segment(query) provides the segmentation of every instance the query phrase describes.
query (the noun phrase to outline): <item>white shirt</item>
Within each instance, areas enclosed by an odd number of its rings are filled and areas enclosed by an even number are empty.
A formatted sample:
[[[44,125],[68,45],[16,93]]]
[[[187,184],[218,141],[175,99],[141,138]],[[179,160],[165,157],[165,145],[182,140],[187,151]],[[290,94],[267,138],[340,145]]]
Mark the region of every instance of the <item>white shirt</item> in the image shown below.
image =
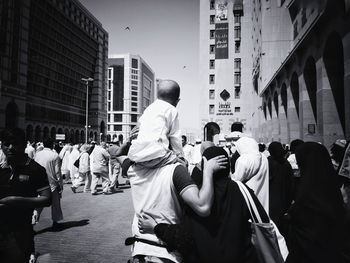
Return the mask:
[[[148,234],[140,233],[138,226],[138,220],[142,211],[146,211],[152,214],[152,216],[158,223],[177,224],[180,222],[182,211],[173,182],[173,174],[175,169],[178,164],[171,164],[157,169],[153,169],[132,167],[134,170],[134,176],[130,177],[131,191],[134,209],[135,211],[132,227],[132,234],[137,237],[161,243],[155,234]],[[163,258],[167,258],[173,262],[181,262],[181,256],[176,252],[169,252],[166,248],[146,244],[141,242],[135,242],[135,243],[132,249],[132,256],[139,255],[146,255]]]
[[[48,178],[52,193],[57,187],[62,185],[62,179],[60,166],[61,164],[60,158],[56,152],[48,148],[44,148],[43,150],[36,153],[35,157],[35,161],[43,167],[45,168]]]
[[[148,106],[139,120],[140,125],[137,139],[133,141],[129,151],[129,158],[136,162],[148,161],[154,159],[165,156],[166,152],[169,151],[169,147],[171,144],[172,151],[177,155],[183,155],[181,132],[179,127],[178,112],[174,106],[165,101],[159,99]]]

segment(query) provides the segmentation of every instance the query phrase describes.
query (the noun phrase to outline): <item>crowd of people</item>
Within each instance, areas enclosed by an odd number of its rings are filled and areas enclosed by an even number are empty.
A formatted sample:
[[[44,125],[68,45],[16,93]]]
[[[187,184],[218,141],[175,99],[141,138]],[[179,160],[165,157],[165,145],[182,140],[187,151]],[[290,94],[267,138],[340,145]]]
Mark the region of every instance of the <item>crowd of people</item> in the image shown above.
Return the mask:
[[[343,140],[337,140],[329,150],[319,142],[305,142],[299,139],[291,141],[290,146],[274,141],[266,145],[244,134],[242,124],[233,125],[234,130],[224,146],[216,145],[212,142],[197,140],[193,146],[189,144],[186,137],[180,132],[176,107],[180,99],[180,87],[175,81],[163,80],[159,82],[158,99],[145,110],[137,128],[133,130],[129,141],[121,145],[115,143],[109,146],[104,142],[79,145],[55,145],[49,138],[35,148],[30,144],[25,148],[24,132],[17,128],[3,131],[1,137],[0,166],[0,212],[7,215],[0,218],[0,262],[27,262],[34,250],[32,223],[36,223],[43,207],[51,205],[53,228],[59,228],[59,222],[63,217],[60,201],[64,182],[72,181],[71,189],[75,194],[82,185],[84,191],[96,196],[98,179],[102,180],[102,195],[121,191],[118,185],[118,175],[123,174],[130,182],[134,213],[131,229],[132,236],[126,239],[125,243],[132,246],[130,262],[229,262],[252,263],[265,262],[252,239],[252,225],[256,220],[242,188],[247,190],[261,221],[272,226],[279,257],[275,262],[302,263],[350,263],[350,143]]]
[[[4,129],[1,134],[0,169],[0,262],[35,262],[36,256],[34,242],[34,234],[32,226],[39,222],[41,212],[45,206],[51,206],[52,230],[57,232],[63,226],[58,222],[63,220],[63,213],[61,205],[64,184],[71,184],[70,188],[74,194],[78,192],[78,188],[84,185],[83,193],[91,192],[92,195],[118,193],[123,191],[119,186],[119,176],[121,172],[121,165],[116,159],[119,152],[119,142],[115,141],[109,145],[102,141],[98,146],[94,141],[88,144],[73,145],[69,144],[57,143],[52,138],[47,138],[38,143],[25,142],[25,132],[19,128]],[[102,182],[102,191],[98,193],[98,184],[100,177]]]

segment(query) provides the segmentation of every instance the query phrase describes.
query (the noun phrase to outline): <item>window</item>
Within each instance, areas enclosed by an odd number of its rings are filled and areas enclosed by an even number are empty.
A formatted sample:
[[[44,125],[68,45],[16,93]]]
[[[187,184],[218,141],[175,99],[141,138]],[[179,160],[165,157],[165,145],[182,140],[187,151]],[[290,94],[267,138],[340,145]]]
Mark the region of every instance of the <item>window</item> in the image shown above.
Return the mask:
[[[214,10],[215,8],[215,0],[211,0],[210,3],[210,10]]]
[[[108,102],[108,111],[111,111],[111,102]]]
[[[241,83],[241,74],[239,73],[235,73],[234,76],[234,84],[236,85],[240,85]]]
[[[112,69],[108,69],[108,78],[112,78]]]
[[[137,96],[138,94],[138,92],[134,91],[133,92],[132,90],[131,95]]]
[[[234,31],[234,38],[236,39],[240,39],[241,37],[241,27],[239,26],[235,26]]]
[[[131,100],[134,101],[138,101],[138,98],[136,97],[132,97]]]
[[[215,24],[215,15],[210,15],[210,24]]]
[[[215,90],[209,90],[209,99],[215,99]]]
[[[108,100],[111,100],[111,91],[108,91]]]
[[[138,87],[136,86],[131,86],[131,89],[135,91],[138,91]]]
[[[238,87],[239,88],[235,88],[235,92],[234,93],[235,99],[239,99],[240,97],[240,88]]]
[[[241,59],[240,58],[236,58],[234,61],[234,70],[236,71],[240,71],[241,69]]]
[[[240,24],[241,22],[241,18],[240,14],[235,14],[234,17],[234,23],[237,24],[235,23]]]
[[[110,131],[111,131],[111,125],[107,125],[107,130]]]
[[[132,114],[131,117],[131,122],[137,122],[137,115],[136,114]]]
[[[110,80],[108,80],[108,88],[111,89],[112,85],[112,81]]]
[[[133,106],[137,107],[138,106],[137,102],[131,102],[131,106]]]
[[[210,30],[210,39],[214,39],[215,37],[215,30]]]
[[[111,114],[108,114],[108,122],[111,122]]]
[[[131,111],[136,112],[137,112],[137,108],[131,108]]]
[[[240,41],[236,41],[235,44],[235,53],[240,53]]]
[[[215,82],[215,75],[214,74],[210,74],[209,77],[209,84],[214,84]]]
[[[114,114],[114,122],[122,122],[122,114]]]
[[[234,110],[236,112],[240,112],[240,107],[235,107]]]
[[[215,52],[215,45],[210,45],[210,54],[214,54]]]
[[[133,85],[138,85],[138,81],[132,80],[131,83]]]
[[[138,60],[136,59],[132,59],[132,68],[136,68],[137,70],[138,66]]]
[[[215,112],[215,106],[213,105],[209,105],[209,114],[214,114]]]
[[[209,68],[211,69],[215,69],[215,60],[210,60],[209,63]]]
[[[114,131],[122,131],[122,125],[114,125]]]

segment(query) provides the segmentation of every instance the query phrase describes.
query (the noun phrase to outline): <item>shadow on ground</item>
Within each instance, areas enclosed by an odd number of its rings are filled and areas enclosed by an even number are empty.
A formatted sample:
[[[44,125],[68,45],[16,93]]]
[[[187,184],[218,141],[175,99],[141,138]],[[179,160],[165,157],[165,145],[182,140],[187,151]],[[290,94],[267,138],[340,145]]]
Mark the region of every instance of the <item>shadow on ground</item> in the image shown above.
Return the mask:
[[[70,221],[59,223],[59,227],[54,228],[51,226],[40,230],[35,232],[35,235],[44,234],[42,233],[51,232],[58,232],[63,231],[67,229],[75,227],[79,227],[84,226],[89,224],[89,219],[82,219],[84,220],[74,221]]]

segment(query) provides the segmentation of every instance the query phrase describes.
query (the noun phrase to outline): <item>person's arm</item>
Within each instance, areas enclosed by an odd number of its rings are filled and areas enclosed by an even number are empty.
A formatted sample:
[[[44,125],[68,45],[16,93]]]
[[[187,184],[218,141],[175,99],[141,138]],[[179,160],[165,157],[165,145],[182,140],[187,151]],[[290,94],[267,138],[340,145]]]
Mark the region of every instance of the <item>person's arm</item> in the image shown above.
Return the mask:
[[[50,206],[51,204],[51,191],[49,187],[46,188],[39,192],[39,196],[37,197],[28,197],[14,196],[10,196],[0,199],[0,206],[2,203],[2,205],[10,207],[27,208],[37,208],[41,207]]]
[[[227,158],[223,155],[210,159],[208,162],[204,156],[203,158],[204,162],[203,177],[203,181],[201,189],[199,191],[198,187],[189,187],[184,189],[180,194],[181,197],[184,201],[187,204],[200,216],[206,217],[210,214],[211,207],[213,200],[213,174],[221,169],[223,169],[227,166],[228,162]]]

